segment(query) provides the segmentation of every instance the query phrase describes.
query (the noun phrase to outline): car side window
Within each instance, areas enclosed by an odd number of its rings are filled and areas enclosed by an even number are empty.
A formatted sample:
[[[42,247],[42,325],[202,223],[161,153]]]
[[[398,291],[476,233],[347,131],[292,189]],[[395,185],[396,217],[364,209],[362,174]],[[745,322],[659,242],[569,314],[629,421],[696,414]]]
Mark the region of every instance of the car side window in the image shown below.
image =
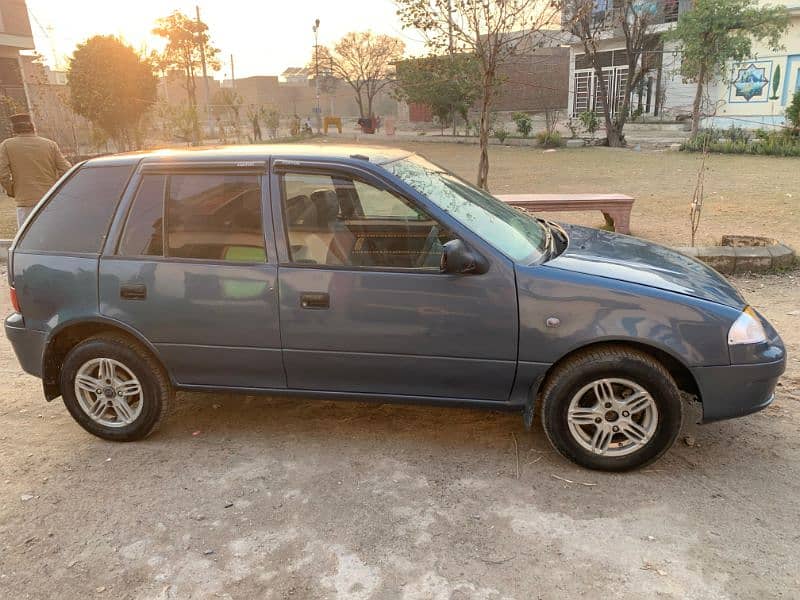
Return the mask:
[[[282,205],[288,240],[290,261],[296,264],[363,267],[420,269],[438,272],[443,244],[453,238],[452,233],[413,202],[389,191],[360,180],[344,176],[307,173],[285,173],[282,177]]]
[[[256,174],[221,173],[217,174],[180,174],[170,175],[167,180],[166,215],[167,256],[172,257],[238,262],[267,262],[261,206],[260,178]]]
[[[119,246],[118,254],[124,256],[163,256],[163,211],[166,176],[161,174],[143,176],[141,181],[128,216]]]
[[[95,254],[99,253],[114,213],[133,169],[130,165],[116,166],[84,167],[73,174],[54,194],[36,216],[18,245],[18,250],[25,251],[79,253]]]

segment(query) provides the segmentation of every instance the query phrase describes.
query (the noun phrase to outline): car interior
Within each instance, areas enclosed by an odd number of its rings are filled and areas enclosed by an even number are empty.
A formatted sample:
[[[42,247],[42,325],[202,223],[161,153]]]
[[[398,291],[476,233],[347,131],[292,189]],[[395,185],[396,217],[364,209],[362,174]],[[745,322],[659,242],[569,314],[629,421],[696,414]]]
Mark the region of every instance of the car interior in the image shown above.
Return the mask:
[[[170,204],[171,209],[168,218],[169,256],[241,262],[262,262],[266,260],[260,205],[261,195],[258,184],[230,193],[224,193],[210,190],[205,193],[203,198],[192,198],[191,210],[182,210]]]
[[[303,264],[367,267],[374,266],[415,269],[439,269],[442,244],[450,238],[450,234],[429,216],[396,195],[345,179],[329,178],[330,184],[319,188],[320,178],[310,177],[303,180],[296,178],[290,184],[284,183],[284,210],[292,262]],[[366,195],[372,196],[368,205]]]

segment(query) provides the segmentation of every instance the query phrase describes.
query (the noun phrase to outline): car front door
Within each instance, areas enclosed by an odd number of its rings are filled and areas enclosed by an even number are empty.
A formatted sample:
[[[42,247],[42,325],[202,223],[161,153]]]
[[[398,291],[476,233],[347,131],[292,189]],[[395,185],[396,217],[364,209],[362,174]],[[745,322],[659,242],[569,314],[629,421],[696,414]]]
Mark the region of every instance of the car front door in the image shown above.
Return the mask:
[[[154,345],[178,384],[198,386],[252,388],[285,388],[278,319],[277,288],[277,267],[273,238],[264,234],[273,230],[264,184],[266,166],[245,168],[183,165],[147,165],[139,171],[120,209],[128,218],[116,225],[100,263],[100,312],[137,330]]]
[[[439,269],[442,244],[465,233],[444,218],[435,218],[418,202],[397,192],[374,174],[344,167],[320,167],[293,161],[285,168],[276,164],[272,178],[273,216],[279,260],[279,290],[282,340],[288,387],[332,392],[505,401],[509,396],[516,370],[518,322],[515,281],[512,262],[482,247],[491,266],[485,274],[442,274]]]

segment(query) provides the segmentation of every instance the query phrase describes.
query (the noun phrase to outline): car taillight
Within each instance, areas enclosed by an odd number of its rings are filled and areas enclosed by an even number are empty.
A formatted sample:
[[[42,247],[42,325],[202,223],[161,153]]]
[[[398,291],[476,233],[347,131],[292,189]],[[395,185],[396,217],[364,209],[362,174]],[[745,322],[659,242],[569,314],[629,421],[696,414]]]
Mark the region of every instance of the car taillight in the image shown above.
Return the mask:
[[[21,309],[19,303],[18,297],[15,288],[11,287],[10,290],[10,297],[11,303],[15,311],[16,312],[21,314]]]

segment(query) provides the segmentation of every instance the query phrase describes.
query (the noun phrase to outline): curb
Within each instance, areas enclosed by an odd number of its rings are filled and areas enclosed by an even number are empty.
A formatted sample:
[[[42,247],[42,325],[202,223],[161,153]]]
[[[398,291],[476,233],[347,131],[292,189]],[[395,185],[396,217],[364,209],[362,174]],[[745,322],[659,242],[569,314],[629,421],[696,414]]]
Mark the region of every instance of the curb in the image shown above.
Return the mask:
[[[715,246],[685,247],[677,247],[677,251],[706,263],[724,275],[729,275],[749,273],[760,273],[793,267],[796,259],[795,251],[784,244],[777,243],[769,246],[749,247]]]

